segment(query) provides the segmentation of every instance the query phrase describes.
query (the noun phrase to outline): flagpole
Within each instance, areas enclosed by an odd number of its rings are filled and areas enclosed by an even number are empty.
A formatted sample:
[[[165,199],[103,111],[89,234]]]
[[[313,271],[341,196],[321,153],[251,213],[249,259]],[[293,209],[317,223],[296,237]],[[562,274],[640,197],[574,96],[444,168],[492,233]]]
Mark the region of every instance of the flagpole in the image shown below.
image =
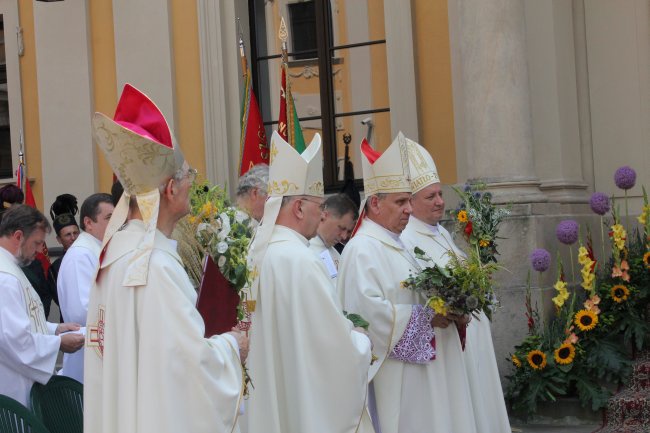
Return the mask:
[[[290,93],[290,83],[287,78],[288,74],[288,52],[287,45],[288,33],[284,17],[281,17],[280,27],[278,36],[281,41],[282,62],[281,67],[284,72],[285,80],[285,110],[287,129],[287,137],[289,144],[293,146],[295,141],[293,128],[294,128],[293,122],[292,109],[290,105],[291,98],[289,97]]]
[[[237,18],[237,23],[239,31],[239,40],[240,58],[242,70],[242,75],[245,79],[248,74],[247,58],[246,57],[245,48],[242,29],[241,30],[240,18]]]

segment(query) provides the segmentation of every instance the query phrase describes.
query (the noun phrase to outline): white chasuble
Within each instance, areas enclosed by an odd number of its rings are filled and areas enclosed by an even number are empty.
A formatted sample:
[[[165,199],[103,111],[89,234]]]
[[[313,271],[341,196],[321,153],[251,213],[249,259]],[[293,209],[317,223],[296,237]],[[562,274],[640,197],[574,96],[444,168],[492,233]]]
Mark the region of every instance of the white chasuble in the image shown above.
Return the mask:
[[[146,285],[131,287],[123,285],[130,259],[145,236],[145,226],[140,220],[132,220],[113,236],[104,253],[97,280],[91,291],[88,309],[85,363],[84,431],[91,433],[115,433],[120,432],[143,433],[174,433],[181,432],[204,433],[223,433],[238,432],[236,421],[243,385],[243,377],[237,349],[223,336],[204,337],[204,322],[195,307],[196,293],[170,240],[157,230]]]
[[[474,318],[467,327],[465,349],[463,353],[464,365],[470,389],[471,401],[478,432],[483,433],[493,433],[510,432],[510,427],[494,351],[489,318],[481,311],[478,318]],[[449,232],[439,224],[436,226],[438,233],[434,234],[429,226],[412,216],[401,237],[409,240],[412,244],[421,248],[438,264],[444,266],[449,262],[450,258],[448,251],[452,251],[462,257],[466,256],[455,244]],[[444,356],[439,350],[439,356]]]
[[[251,330],[251,349],[248,364],[254,387],[247,405],[249,433],[337,433],[372,432],[372,426],[366,412],[368,373],[371,358],[370,343],[366,336],[352,330],[352,324],[345,318],[331,296],[331,286],[320,259],[308,249],[308,240],[290,228],[275,225],[260,271],[260,287]]]
[[[322,240],[318,235],[309,240],[309,247],[319,258],[322,262],[325,268],[327,277],[329,278],[332,285],[332,295],[338,305],[340,302],[336,290],[339,264],[340,260],[340,255],[335,248],[326,246]]]
[[[467,389],[457,389],[440,378],[444,375],[436,364],[440,360],[421,355],[413,362],[394,357],[396,346],[405,340],[419,341],[417,337],[404,332],[411,329],[411,315],[416,316],[416,306],[425,303],[424,297],[410,290],[401,287],[401,283],[420,269],[420,265],[409,251],[409,244],[400,242],[396,235],[366,218],[356,234],[343,251],[339,273],[338,290],[342,293],[346,310],[361,314],[370,324],[370,333],[374,346],[374,352],[380,359],[373,366],[373,381],[379,426],[382,433],[472,433],[477,431],[472,412],[467,410],[468,405],[464,404],[460,410],[450,407],[448,400],[461,400],[463,395],[467,397]],[[436,346],[438,337],[451,345],[458,344],[458,334],[448,335],[437,328],[435,332]],[[420,339],[419,344],[430,345],[429,341]],[[423,351],[424,347],[415,347]]]
[[[29,408],[29,396],[32,385],[36,382],[43,384],[47,383],[53,373],[61,342],[60,337],[54,335],[57,325],[46,322],[42,301],[18,266],[13,255],[0,246],[0,394],[7,395]]]

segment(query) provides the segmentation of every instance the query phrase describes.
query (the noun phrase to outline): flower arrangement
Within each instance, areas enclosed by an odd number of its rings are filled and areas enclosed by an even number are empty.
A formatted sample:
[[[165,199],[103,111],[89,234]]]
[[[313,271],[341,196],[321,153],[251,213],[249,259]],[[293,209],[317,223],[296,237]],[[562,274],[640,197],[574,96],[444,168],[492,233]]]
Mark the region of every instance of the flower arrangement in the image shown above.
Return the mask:
[[[491,283],[491,275],[500,267],[494,263],[481,263],[478,252],[471,250],[467,258],[463,258],[450,251],[450,262],[444,267],[434,263],[420,248],[416,247],[415,252],[416,258],[433,264],[414,275],[412,275],[401,284],[405,288],[422,293],[427,299],[426,304],[438,314],[442,315],[453,314],[459,315],[472,314],[476,316],[479,311],[483,310],[489,318],[496,302]]]
[[[456,223],[456,231],[461,234],[472,249],[478,249],[481,263],[495,262],[498,254],[496,241],[500,223],[510,214],[510,209],[496,206],[492,203],[492,195],[489,191],[482,192],[485,188],[485,184],[466,184],[462,190],[454,188],[460,199],[458,208],[450,212]]]
[[[449,261],[445,267],[436,264],[419,248],[415,247],[415,254],[418,259],[431,263],[416,275],[412,275],[402,283],[404,288],[420,292],[427,298],[426,304],[438,314],[445,315],[449,313],[459,315],[471,314],[477,316],[481,309],[489,319],[497,304],[492,285],[492,275],[501,267],[496,264],[497,246],[496,242],[500,223],[510,214],[509,209],[496,207],[492,202],[492,195],[488,192],[480,192],[486,188],[482,184],[468,185],[462,190],[453,188],[460,198],[460,207],[450,213],[456,222],[455,227],[456,232],[462,234],[469,247],[467,256],[460,256],[446,245],[442,246],[448,250]]]
[[[195,228],[196,238],[205,254],[209,254],[217,265],[223,275],[241,297],[243,288],[250,282],[250,277],[246,259],[252,233],[250,217],[244,212],[232,206],[224,189],[217,185],[211,186],[206,182],[193,185],[190,195],[190,203],[191,209],[188,221]],[[243,320],[244,312],[241,303],[238,312],[238,318]]]
[[[650,267],[646,264],[650,257],[650,209],[644,188],[644,207],[638,219],[639,225],[635,236],[630,237],[620,221],[617,209],[604,194],[596,193],[592,196],[591,209],[601,217],[611,210],[611,222],[608,240],[611,246],[609,257],[596,258],[588,229],[585,243],[578,246],[577,257],[581,270],[581,280],[575,288],[571,288],[565,279],[561,261],[557,261],[556,295],[553,299],[556,314],[550,319],[543,322],[530,300],[530,283],[526,298],[526,316],[528,323],[528,334],[509,357],[514,367],[505,394],[514,409],[530,414],[535,412],[539,402],[555,400],[558,396],[576,394],[583,405],[595,410],[605,407],[612,390],[625,380],[630,370],[633,352],[643,349],[650,326],[648,306],[650,302]],[[568,245],[580,241],[580,227],[564,222],[557,230],[558,241]],[[634,186],[635,174],[631,168],[623,166],[615,176],[616,185],[625,190]],[[540,272],[548,271],[547,256],[536,251],[531,256],[531,267]]]

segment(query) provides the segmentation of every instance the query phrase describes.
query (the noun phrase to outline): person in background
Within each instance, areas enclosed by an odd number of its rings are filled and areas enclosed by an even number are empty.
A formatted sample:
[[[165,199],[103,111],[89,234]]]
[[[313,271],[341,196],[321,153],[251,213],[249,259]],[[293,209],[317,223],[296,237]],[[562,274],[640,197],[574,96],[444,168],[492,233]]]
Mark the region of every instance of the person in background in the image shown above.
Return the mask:
[[[29,407],[29,396],[32,385],[36,382],[43,384],[48,382],[54,371],[59,349],[65,353],[73,353],[83,346],[84,336],[76,332],[80,328],[78,324],[70,323],[55,324],[46,321],[42,302],[19,266],[34,260],[37,252],[42,246],[46,235],[50,230],[50,226],[46,218],[37,210],[25,205],[14,205],[4,214],[0,229],[0,310],[0,394],[8,396]]]
[[[56,304],[60,306],[56,289],[58,275],[62,260],[67,251],[77,238],[80,232],[75,216],[78,210],[76,197],[70,194],[63,194],[58,196],[50,209],[50,215],[52,219],[57,241],[61,244],[64,253],[52,263],[48,272],[48,280],[50,285],[54,288],[53,295],[53,299]]]
[[[57,284],[57,288],[62,316],[66,320],[76,322],[85,327],[90,290],[95,280],[103,238],[114,208],[111,196],[105,193],[95,193],[88,197],[82,204],[80,215],[81,226],[83,231],[72,245],[63,259]],[[83,384],[83,377],[84,349],[72,354],[64,354],[63,367],[59,374],[71,377]]]
[[[336,297],[336,282],[340,257],[340,253],[333,247],[339,243],[345,242],[349,237],[354,227],[358,214],[357,207],[347,195],[340,193],[327,197],[323,204],[321,219],[316,236],[310,240],[310,249],[316,253],[323,262],[328,276],[331,280],[333,284],[333,293]]]
[[[267,197],[267,187],[269,176],[269,166],[265,164],[257,164],[239,178],[239,182],[236,194],[237,207],[245,212],[259,223],[264,215],[264,207]]]

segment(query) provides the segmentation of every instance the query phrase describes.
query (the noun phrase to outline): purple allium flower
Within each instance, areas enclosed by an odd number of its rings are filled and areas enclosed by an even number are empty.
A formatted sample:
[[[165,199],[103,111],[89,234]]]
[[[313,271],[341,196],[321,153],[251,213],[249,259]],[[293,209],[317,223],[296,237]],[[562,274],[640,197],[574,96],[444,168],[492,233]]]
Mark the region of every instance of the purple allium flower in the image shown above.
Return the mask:
[[[601,192],[596,192],[592,194],[590,201],[590,205],[593,212],[601,216],[606,214],[610,210],[610,206],[609,197],[605,194]]]
[[[542,248],[538,248],[533,251],[530,256],[531,265],[535,271],[542,272],[546,271],[549,267],[551,262],[551,257],[550,253],[546,250]]]
[[[635,184],[636,180],[636,173],[631,167],[627,166],[622,166],[616,170],[614,176],[614,180],[617,187],[621,189],[626,190],[633,188]]]
[[[578,240],[578,234],[579,226],[577,222],[573,220],[565,220],[560,222],[557,226],[556,231],[556,235],[559,241],[565,244],[570,245],[574,243]]]

